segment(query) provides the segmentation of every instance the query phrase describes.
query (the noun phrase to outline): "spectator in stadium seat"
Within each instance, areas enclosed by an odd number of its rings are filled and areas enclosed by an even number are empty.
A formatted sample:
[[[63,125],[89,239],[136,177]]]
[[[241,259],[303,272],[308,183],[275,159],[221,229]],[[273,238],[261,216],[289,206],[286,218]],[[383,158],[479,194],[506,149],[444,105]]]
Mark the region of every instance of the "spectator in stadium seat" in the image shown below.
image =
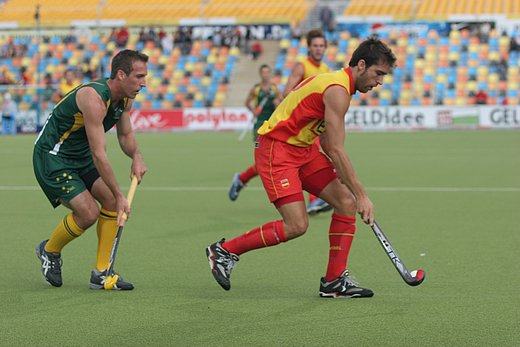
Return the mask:
[[[334,14],[330,7],[327,5],[323,7],[322,7],[320,11],[320,19],[322,26],[322,30],[326,32],[330,32],[334,30],[335,26],[335,21]]]
[[[180,31],[180,49],[182,54],[184,55],[188,55],[190,54],[193,42],[193,36],[192,38],[193,33],[191,27],[183,27]]]
[[[16,103],[12,98],[10,93],[5,93],[3,97],[2,108],[1,107],[2,115],[2,135],[16,135],[16,116],[18,112],[18,107]]]
[[[65,71],[64,75],[63,80],[60,84],[58,89],[51,98],[51,102],[57,103],[64,96],[78,85],[79,85],[79,81],[77,80],[75,71],[71,69],[69,69]]]
[[[486,92],[484,90],[480,89],[475,95],[475,103],[477,104],[484,105],[488,103],[488,96]]]
[[[14,79],[9,70],[5,65],[0,72],[0,85],[7,85],[14,84]]]
[[[162,40],[167,34],[163,27],[160,27],[157,35],[158,35],[159,40]]]
[[[223,37],[222,32],[220,28],[216,28],[213,33],[211,37],[212,43],[214,47],[219,47],[221,46],[223,41]]]
[[[498,63],[497,66],[497,72],[501,81],[507,81],[508,63],[507,59],[504,57],[502,57]]]
[[[118,32],[117,28],[113,27],[111,30],[110,34],[109,35],[110,41],[116,42],[117,40],[117,36]]]
[[[244,54],[250,54],[250,42],[252,38],[252,34],[250,26],[246,26],[246,31],[244,37],[244,44],[243,42],[244,48]]]
[[[74,31],[74,29],[72,26],[69,30],[68,34],[62,39],[62,41],[64,44],[73,43],[71,44],[76,44],[78,40]]]
[[[250,52],[251,52],[251,56],[253,60],[257,60],[259,56],[263,53],[263,47],[260,41],[259,40],[255,40],[251,45]]]
[[[302,36],[303,32],[301,23],[300,21],[296,21],[291,27],[291,36],[293,39],[300,40]]]
[[[138,42],[142,44],[145,44],[147,42],[148,38],[148,36],[146,32],[145,31],[144,27],[141,27],[141,28],[138,34]]]
[[[345,148],[345,118],[355,91],[365,93],[382,84],[384,76],[388,74],[395,65],[396,59],[390,48],[378,39],[370,38],[361,43],[354,51],[349,63],[345,68],[329,73],[319,74],[304,81],[284,99],[258,131],[259,136],[255,148],[255,164],[270,201],[278,210],[283,219],[268,222],[228,241],[223,239],[208,246],[206,252],[213,277],[222,288],[228,291],[231,287],[230,275],[240,256],[252,250],[275,246],[303,235],[306,231],[309,223],[303,196],[302,189],[308,190],[330,202],[334,209],[329,228],[329,260],[325,276],[321,278],[319,296],[331,298],[370,297],[374,295],[370,289],[363,288],[351,279],[346,266],[356,227],[356,215],[359,214],[365,223],[374,225],[374,207],[354,169]],[[288,273],[282,285],[294,295],[294,281]],[[314,140],[320,136],[324,154],[320,151]],[[278,263],[276,271],[280,271],[283,265]]]
[[[163,36],[163,37],[161,40],[160,45],[164,53],[168,54],[173,50],[173,46],[174,42],[173,43],[173,38],[167,34]]]
[[[272,70],[270,66],[266,64],[261,64],[259,71],[261,81],[253,86],[250,90],[245,101],[245,106],[250,110],[253,115],[253,140],[256,141],[257,136],[257,132],[260,127],[269,118],[276,107],[280,102],[282,97],[279,89],[272,81]],[[228,191],[228,195],[231,201],[235,201],[238,197],[240,191],[246,186],[249,181],[259,175],[254,164],[240,173],[235,173],[231,186]]]
[[[33,79],[32,77],[27,70],[27,67],[23,66],[21,67],[20,68],[20,84],[23,85],[29,85],[33,83]]]
[[[520,51],[520,33],[516,35],[512,35],[510,40],[509,51],[512,52],[516,52]]]
[[[157,44],[158,42],[157,34],[154,28],[152,27],[150,27],[148,31],[148,41],[152,41]]]
[[[50,102],[55,92],[54,82],[50,73],[48,73],[44,76],[43,81],[43,85],[44,87],[42,93],[42,97],[45,102]]]
[[[129,32],[128,30],[124,25],[117,33],[116,41],[116,45],[121,48],[125,47],[128,41],[129,37]]]
[[[242,44],[242,31],[241,31],[239,26],[236,26],[233,31],[234,35],[233,46],[240,48],[241,48]]]

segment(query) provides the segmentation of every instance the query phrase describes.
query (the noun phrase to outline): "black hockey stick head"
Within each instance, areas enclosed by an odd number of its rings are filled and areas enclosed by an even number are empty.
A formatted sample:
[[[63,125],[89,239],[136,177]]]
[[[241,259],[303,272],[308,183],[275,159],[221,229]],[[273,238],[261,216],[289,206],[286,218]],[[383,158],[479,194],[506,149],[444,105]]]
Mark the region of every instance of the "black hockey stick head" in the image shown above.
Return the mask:
[[[418,269],[418,270],[411,271],[405,279],[405,281],[408,285],[413,286],[417,286],[421,284],[424,281],[425,277],[425,273],[422,269]]]

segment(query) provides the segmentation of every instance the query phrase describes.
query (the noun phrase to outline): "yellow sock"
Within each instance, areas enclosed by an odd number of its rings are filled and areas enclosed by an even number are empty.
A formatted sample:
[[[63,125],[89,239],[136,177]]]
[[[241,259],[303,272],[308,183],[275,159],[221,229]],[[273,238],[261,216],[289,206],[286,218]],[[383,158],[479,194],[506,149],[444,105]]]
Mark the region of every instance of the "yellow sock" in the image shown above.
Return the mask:
[[[84,230],[79,227],[76,223],[73,217],[72,212],[64,217],[62,221],[59,223],[45,247],[45,251],[53,253],[61,253],[63,247],[71,241],[83,234]]]
[[[109,260],[114,241],[116,235],[118,230],[117,221],[117,212],[109,211],[102,208],[100,214],[97,225],[98,245],[96,264],[96,270],[102,271],[108,268]]]

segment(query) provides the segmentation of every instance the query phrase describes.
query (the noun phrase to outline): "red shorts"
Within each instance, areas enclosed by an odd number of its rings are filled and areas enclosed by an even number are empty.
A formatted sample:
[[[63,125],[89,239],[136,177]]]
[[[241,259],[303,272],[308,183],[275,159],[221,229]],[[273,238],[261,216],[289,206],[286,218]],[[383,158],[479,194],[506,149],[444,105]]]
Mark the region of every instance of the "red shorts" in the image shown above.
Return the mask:
[[[256,167],[270,201],[275,202],[276,200],[297,194],[301,195],[303,189],[314,195],[318,196],[325,187],[337,177],[335,170],[331,162],[324,154],[320,152],[318,145],[315,143],[307,147],[298,147],[264,136],[259,136],[257,140],[257,146],[255,149],[255,159]]]

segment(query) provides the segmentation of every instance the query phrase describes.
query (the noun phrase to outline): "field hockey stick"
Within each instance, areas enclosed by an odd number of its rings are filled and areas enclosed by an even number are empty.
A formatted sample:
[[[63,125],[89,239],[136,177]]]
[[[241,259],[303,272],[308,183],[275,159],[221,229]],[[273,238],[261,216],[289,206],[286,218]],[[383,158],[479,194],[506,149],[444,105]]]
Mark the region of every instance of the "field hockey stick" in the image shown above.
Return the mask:
[[[113,289],[118,279],[118,275],[114,275],[114,263],[120,239],[122,235],[123,225],[119,227],[114,241],[109,260],[109,264],[104,284],[104,289],[109,290]],[[130,208],[138,183],[137,176],[133,176],[127,197],[128,205]],[[127,217],[126,213],[123,213],[122,220],[126,221]]]
[[[371,226],[374,233],[388,256],[403,279],[407,284],[411,286],[415,286],[420,285],[423,281],[425,277],[425,272],[420,269],[409,272],[404,263],[399,256],[392,246],[390,242],[387,238],[383,231],[378,224],[374,220],[374,224]]]
[[[256,120],[256,117],[260,114],[268,100],[271,93],[270,94],[265,96],[261,101],[258,107],[255,109],[253,117],[247,125],[242,131],[239,136],[238,141],[242,142],[246,135],[253,127]]]
[[[247,134],[253,127],[256,120],[256,117],[253,116],[253,117],[248,123],[244,129],[243,129],[238,138],[238,142],[242,142]]]

